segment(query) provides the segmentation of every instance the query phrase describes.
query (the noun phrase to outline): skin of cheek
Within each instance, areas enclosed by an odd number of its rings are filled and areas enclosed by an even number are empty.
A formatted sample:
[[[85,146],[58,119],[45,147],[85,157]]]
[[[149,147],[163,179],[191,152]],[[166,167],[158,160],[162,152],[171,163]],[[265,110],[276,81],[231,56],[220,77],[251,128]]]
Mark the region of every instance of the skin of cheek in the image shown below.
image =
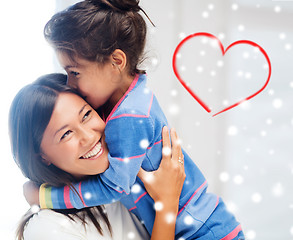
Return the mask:
[[[102,144],[103,152],[101,156],[97,159],[93,160],[80,159],[79,156],[80,151],[78,151],[78,148],[75,143],[79,141],[74,140],[69,143],[65,144],[61,147],[55,147],[45,146],[45,150],[43,154],[43,158],[45,159],[47,165],[52,164],[61,169],[79,178],[88,175],[96,175],[102,173],[109,167],[108,154],[108,150],[104,141],[104,139]]]
[[[59,168],[69,173],[76,175],[94,175],[105,171],[108,167],[109,163],[107,155],[108,151],[104,138],[105,123],[93,109],[80,97],[74,94],[60,94],[56,103],[55,108],[47,128],[44,133],[41,145],[43,152],[43,157],[48,164],[53,164]],[[94,157],[88,159],[82,159],[81,157],[91,151],[92,148],[97,144],[100,139],[103,153],[96,158]],[[64,133],[68,131],[70,129],[70,133],[62,140],[60,140]],[[60,132],[57,131],[61,126],[69,126]],[[56,130],[58,133],[56,136]]]

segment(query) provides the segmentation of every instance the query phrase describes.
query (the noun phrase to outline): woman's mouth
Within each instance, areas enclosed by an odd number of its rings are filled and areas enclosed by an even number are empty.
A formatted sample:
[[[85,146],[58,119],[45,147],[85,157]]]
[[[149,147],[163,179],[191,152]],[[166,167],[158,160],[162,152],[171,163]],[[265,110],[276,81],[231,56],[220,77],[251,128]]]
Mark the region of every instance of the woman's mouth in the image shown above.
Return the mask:
[[[102,145],[100,140],[91,150],[84,155],[79,158],[84,159],[96,158],[100,156],[103,152],[103,150]]]

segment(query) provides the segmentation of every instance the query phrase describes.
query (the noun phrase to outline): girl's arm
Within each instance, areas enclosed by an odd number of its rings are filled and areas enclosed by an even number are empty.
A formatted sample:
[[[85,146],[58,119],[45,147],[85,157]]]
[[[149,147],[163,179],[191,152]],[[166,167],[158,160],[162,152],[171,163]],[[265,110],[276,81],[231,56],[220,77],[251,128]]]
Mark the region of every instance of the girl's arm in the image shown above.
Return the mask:
[[[168,130],[165,126],[162,133],[163,137],[163,157],[159,169],[153,172],[147,172],[142,169],[139,171],[138,176],[143,182],[149,195],[152,197],[155,203],[156,215],[154,224],[151,236],[151,240],[156,240],[160,239],[169,240],[174,239],[176,218],[178,213],[179,199],[185,178],[183,155],[180,146],[178,137],[174,129],[171,129],[172,151],[171,148],[171,143],[170,143]]]
[[[163,148],[162,150],[163,156],[158,170],[151,172],[147,172],[142,169],[139,170],[138,176],[143,182],[147,191],[154,201],[156,210],[155,220],[152,231],[151,240],[166,239],[164,240],[174,239],[176,218],[178,213],[179,199],[185,177],[183,157],[177,135],[174,129],[171,129],[172,151],[169,137],[169,133],[167,127],[164,127],[162,132],[163,144]],[[38,188],[32,182],[28,182],[24,187],[25,194],[30,205],[38,204]],[[182,163],[179,162],[179,158],[181,158]],[[31,196],[31,199],[27,198]]]
[[[94,177],[81,182],[73,183],[73,187],[77,190],[78,194],[67,186],[59,188],[53,187],[48,187],[44,184],[40,186],[39,199],[41,208],[65,209],[66,208],[77,208],[77,209],[111,203],[117,201],[126,196],[131,192],[131,188],[135,182],[142,163],[148,157],[146,153],[149,145],[153,145],[154,139],[160,140],[161,136],[154,136],[154,123],[150,116],[145,117],[145,114],[139,114],[141,111],[135,110],[139,117],[120,117],[111,119],[107,122],[105,130],[106,141],[109,151],[108,158],[110,165],[106,171]],[[161,159],[161,151],[158,149],[158,154],[154,153],[151,157],[153,166],[158,166]],[[161,134],[162,128],[161,124],[157,124],[156,128],[156,132]],[[132,112],[128,108],[126,112]],[[154,146],[158,148],[159,145]]]

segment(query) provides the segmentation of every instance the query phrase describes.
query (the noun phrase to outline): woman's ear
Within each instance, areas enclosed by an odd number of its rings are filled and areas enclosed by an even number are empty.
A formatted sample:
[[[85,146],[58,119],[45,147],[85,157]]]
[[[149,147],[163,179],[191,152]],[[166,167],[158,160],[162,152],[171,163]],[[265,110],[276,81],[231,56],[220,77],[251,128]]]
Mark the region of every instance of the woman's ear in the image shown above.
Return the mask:
[[[48,166],[52,165],[51,164],[51,162],[47,159],[46,158],[44,154],[41,154],[41,158],[43,163]]]
[[[122,50],[118,49],[117,49],[111,54],[110,59],[111,61],[113,66],[117,67],[120,71],[122,71],[126,68],[127,62],[127,58],[125,53]]]

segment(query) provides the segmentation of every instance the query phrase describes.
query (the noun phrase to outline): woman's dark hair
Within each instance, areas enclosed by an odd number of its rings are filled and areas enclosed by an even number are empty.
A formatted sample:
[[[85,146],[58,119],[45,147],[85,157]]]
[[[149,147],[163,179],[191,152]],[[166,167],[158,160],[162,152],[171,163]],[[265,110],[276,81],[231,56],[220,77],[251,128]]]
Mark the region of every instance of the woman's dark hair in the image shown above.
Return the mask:
[[[9,132],[13,157],[15,161],[22,171],[23,175],[39,185],[45,183],[57,187],[67,185],[73,188],[72,182],[77,181],[72,175],[51,164],[48,167],[42,160],[40,147],[44,132],[50,120],[58,97],[60,93],[68,92],[78,94],[66,84],[67,80],[67,76],[63,74],[49,74],[41,77],[31,84],[24,87],[17,93],[11,105],[9,116]],[[86,225],[85,217],[88,216],[94,224],[99,232],[102,234],[102,230],[94,215],[90,208],[84,209],[54,210],[64,214],[73,220],[72,216],[76,216]],[[18,239],[23,239],[23,232],[26,224],[33,214],[27,212],[17,231]],[[96,208],[106,223],[111,234],[111,227],[102,205],[94,208]],[[76,214],[80,212],[84,212],[81,214]]]
[[[139,0],[85,0],[74,5],[56,14],[49,20],[44,29],[44,35],[48,42],[54,47],[56,51],[64,53],[74,61],[75,56],[91,61],[96,61],[100,63],[105,63],[108,59],[115,49],[121,49],[126,55],[129,74],[133,75],[136,73],[145,73],[144,69],[139,71],[138,66],[142,61],[145,44],[147,27],[143,17],[137,12],[142,11],[151,22],[147,15],[139,5]]]

